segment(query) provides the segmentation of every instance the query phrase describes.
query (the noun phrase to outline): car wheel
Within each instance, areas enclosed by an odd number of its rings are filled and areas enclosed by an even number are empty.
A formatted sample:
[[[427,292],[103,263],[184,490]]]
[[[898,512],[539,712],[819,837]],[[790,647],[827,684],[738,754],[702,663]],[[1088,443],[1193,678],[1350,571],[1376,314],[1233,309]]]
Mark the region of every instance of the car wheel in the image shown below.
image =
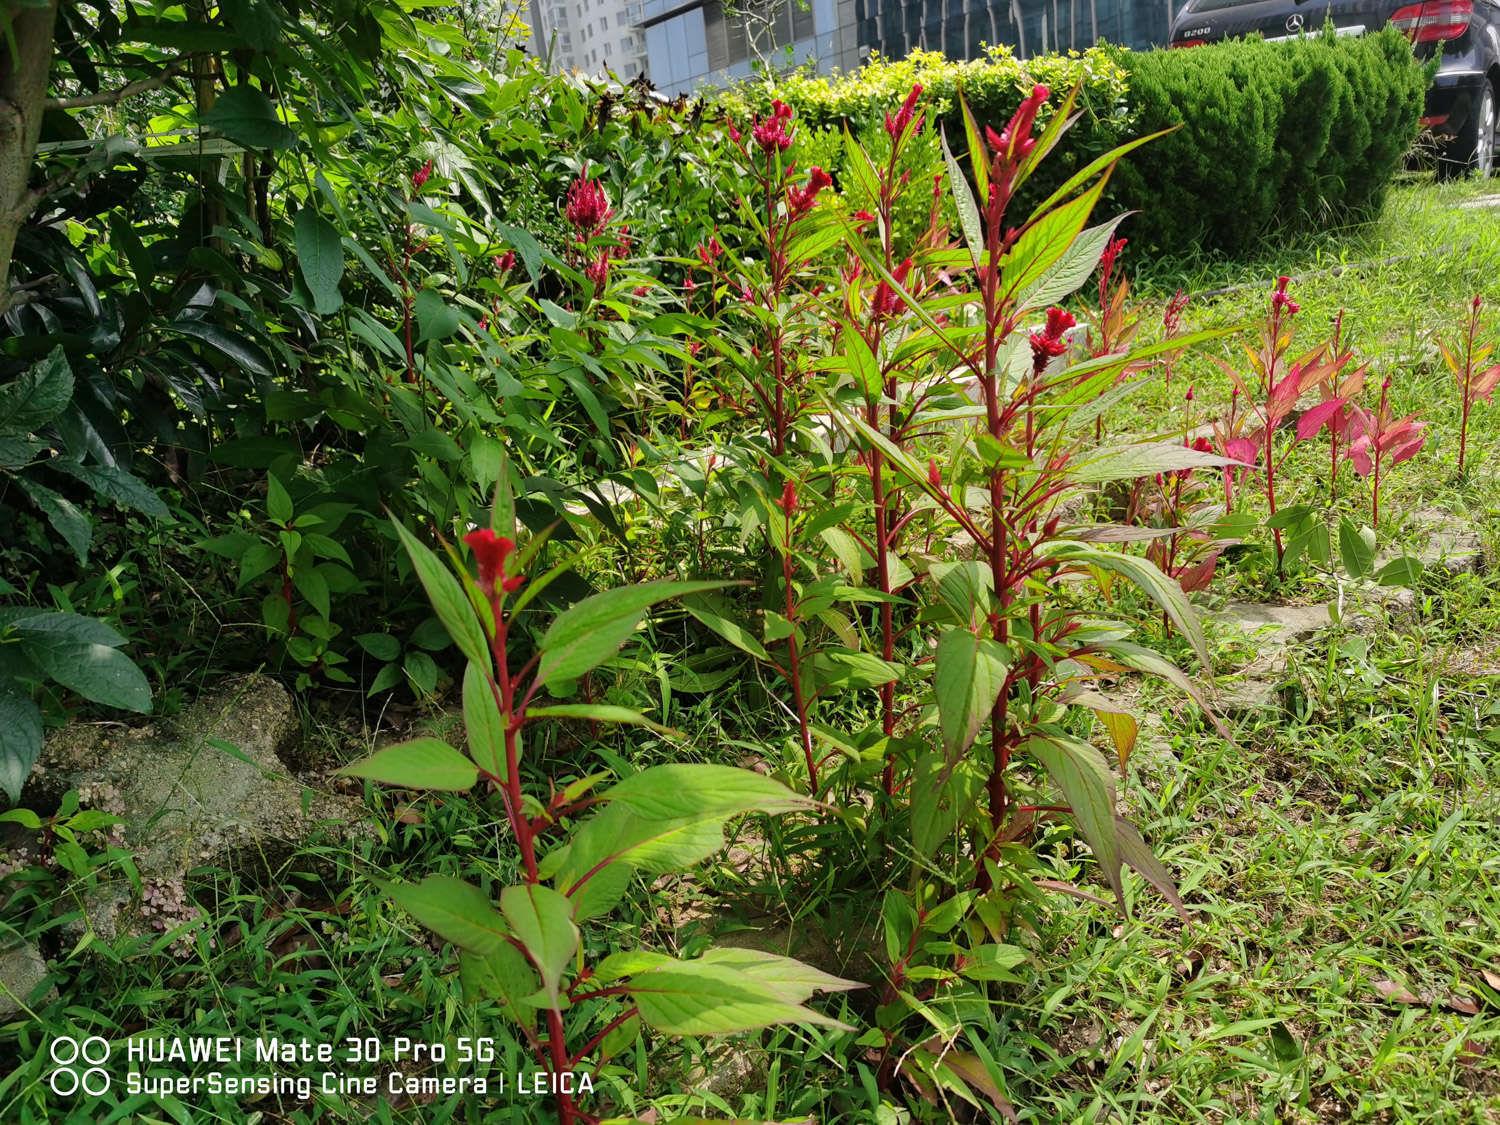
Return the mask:
[[[1497,118],[1497,94],[1492,82],[1484,86],[1476,109],[1456,138],[1442,149],[1439,156],[1438,174],[1440,179],[1450,179],[1476,172],[1482,179],[1490,176],[1494,168],[1496,152],[1496,132],[1500,122]]]

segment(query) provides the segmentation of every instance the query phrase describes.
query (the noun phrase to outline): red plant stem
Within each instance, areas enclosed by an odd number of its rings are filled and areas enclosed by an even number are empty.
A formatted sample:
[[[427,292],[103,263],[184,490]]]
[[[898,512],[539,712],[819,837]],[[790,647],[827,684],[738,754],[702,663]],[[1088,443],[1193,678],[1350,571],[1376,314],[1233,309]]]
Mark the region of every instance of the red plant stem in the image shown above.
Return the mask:
[[[1465,468],[1467,441],[1467,432],[1473,399],[1472,386],[1474,344],[1478,328],[1479,313],[1476,307],[1471,310],[1466,338],[1465,362],[1461,388],[1461,413],[1460,446],[1458,462],[1458,469],[1461,475]]]
[[[878,587],[885,596],[892,593],[888,553],[892,545],[893,534],[889,526],[888,500],[883,477],[883,456],[880,450],[872,447],[870,451],[870,468],[875,528],[875,548]],[[882,636],[882,658],[888,662],[893,661],[895,642],[893,608],[889,601],[883,601],[878,609]],[[880,686],[883,733],[889,738],[895,731],[895,682],[891,681]],[[888,750],[882,777],[883,789],[888,796],[895,792],[895,765],[894,750]],[[878,425],[878,406],[872,404],[870,409]]]
[[[547,1011],[548,1033],[548,1043],[550,1055],[551,1072],[555,1076],[568,1071],[571,1064],[566,1045],[561,1011],[555,1007]],[[578,1117],[571,1093],[558,1089],[556,1096],[560,1125],[571,1125]]]
[[[1003,441],[1005,433],[999,399],[998,355],[1001,342],[1002,312],[999,294],[1000,262],[1003,248],[1002,223],[1010,182],[990,179],[986,234],[987,262],[982,275],[982,294],[985,325],[982,385],[985,402],[987,427],[992,437]],[[994,592],[999,601],[999,611],[991,617],[992,638],[1003,644],[1008,638],[1008,613],[1011,600],[1007,571],[1008,556],[1005,493],[1005,470],[998,466],[991,472],[989,489],[991,525],[990,563]],[[992,765],[986,785],[988,809],[993,830],[997,833],[1005,817],[1008,796],[1005,779],[1009,758],[1007,721],[1010,680],[999,694],[991,712]]]
[[[638,1014],[638,1010],[635,1006],[631,1006],[613,1019],[584,1045],[578,1052],[574,1053],[570,1060],[570,1067],[580,1062],[595,1050],[611,1032]]]
[[[1383,383],[1374,427],[1375,431],[1371,438],[1373,449],[1372,514],[1372,529],[1378,530],[1379,522],[1379,502],[1381,478],[1382,450],[1382,441],[1387,421],[1388,380]]]
[[[790,630],[787,637],[789,679],[798,720],[801,745],[809,775],[810,792],[816,795],[819,790],[817,765],[813,752],[806,703],[802,693],[800,669],[800,654],[796,639],[795,606],[793,586],[792,539],[792,513],[786,512],[786,548],[782,557],[786,617]]]
[[[523,813],[523,799],[520,780],[518,735],[525,718],[515,714],[515,685],[510,674],[507,651],[508,623],[503,614],[499,595],[491,595],[490,602],[496,628],[491,644],[495,675],[492,687],[496,694],[504,724],[504,747],[506,766],[507,814],[521,851],[528,884],[540,882],[535,852],[535,834],[529,820]]]
[[[1266,490],[1271,518],[1275,519],[1277,507],[1275,485],[1274,438],[1274,426],[1268,414],[1265,429]],[[1274,527],[1273,531],[1277,557],[1277,572],[1281,572],[1284,556],[1284,544],[1280,527]]]
[[[1338,418],[1337,415],[1330,426],[1330,459],[1329,496],[1330,508],[1336,501],[1336,494],[1338,455]],[[1343,413],[1344,408],[1340,408],[1339,414]]]

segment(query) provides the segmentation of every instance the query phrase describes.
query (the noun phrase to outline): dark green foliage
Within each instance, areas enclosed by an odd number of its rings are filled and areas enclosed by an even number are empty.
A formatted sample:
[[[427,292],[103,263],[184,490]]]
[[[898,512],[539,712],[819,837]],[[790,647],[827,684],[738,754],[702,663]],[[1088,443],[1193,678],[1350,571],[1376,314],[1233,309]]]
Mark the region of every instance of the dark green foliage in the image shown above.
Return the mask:
[[[1361,38],[1315,37],[1281,45],[1250,39],[1189,50],[1151,52],[1128,56],[1133,129],[1142,133],[1178,126],[1177,132],[1126,160],[1112,189],[1120,202],[1140,210],[1128,229],[1134,245],[1160,253],[1183,252],[1195,247],[1232,254],[1245,252],[1270,236],[1361,218],[1378,205],[1415,136],[1427,77],[1399,33],[1385,32]]]

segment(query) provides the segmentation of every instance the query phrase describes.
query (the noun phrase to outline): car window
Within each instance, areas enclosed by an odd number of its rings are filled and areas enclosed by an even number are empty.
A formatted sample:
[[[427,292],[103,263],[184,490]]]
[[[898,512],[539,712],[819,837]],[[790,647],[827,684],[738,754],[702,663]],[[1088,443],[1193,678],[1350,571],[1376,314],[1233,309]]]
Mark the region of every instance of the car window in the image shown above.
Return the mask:
[[[1196,13],[1216,11],[1242,6],[1247,6],[1257,0],[1196,0],[1191,5],[1190,10]]]

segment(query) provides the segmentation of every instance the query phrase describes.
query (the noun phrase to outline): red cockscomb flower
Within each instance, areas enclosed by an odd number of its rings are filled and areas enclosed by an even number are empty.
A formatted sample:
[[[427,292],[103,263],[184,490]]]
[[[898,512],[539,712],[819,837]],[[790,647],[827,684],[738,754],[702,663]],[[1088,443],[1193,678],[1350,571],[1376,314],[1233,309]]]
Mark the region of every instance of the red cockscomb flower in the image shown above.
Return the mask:
[[[565,207],[565,218],[576,230],[581,238],[586,238],[597,233],[614,214],[603,186],[596,180],[590,178],[587,168],[571,185],[568,190]]]
[[[506,577],[504,573],[508,558],[514,552],[516,544],[510,537],[498,536],[489,529],[477,529],[464,536],[464,541],[474,554],[478,567],[478,584],[487,597],[496,597],[496,588],[506,593],[514,592],[525,582],[525,576],[517,575]]]

